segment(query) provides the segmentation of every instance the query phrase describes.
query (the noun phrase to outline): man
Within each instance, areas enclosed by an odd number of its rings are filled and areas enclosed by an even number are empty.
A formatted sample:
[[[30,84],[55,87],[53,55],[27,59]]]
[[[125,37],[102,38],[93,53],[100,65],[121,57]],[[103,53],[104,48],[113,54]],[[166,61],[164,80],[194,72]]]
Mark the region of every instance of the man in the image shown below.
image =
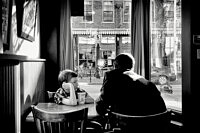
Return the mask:
[[[104,78],[100,96],[96,99],[96,109],[98,114],[103,115],[108,112],[106,110],[110,107],[111,110],[122,114],[131,115],[149,115],[166,111],[166,106],[156,86],[151,82],[147,80],[143,77],[135,73],[134,74],[134,69],[135,61],[132,55],[126,53],[122,53],[115,58],[114,65],[115,69],[110,71],[106,72]]]

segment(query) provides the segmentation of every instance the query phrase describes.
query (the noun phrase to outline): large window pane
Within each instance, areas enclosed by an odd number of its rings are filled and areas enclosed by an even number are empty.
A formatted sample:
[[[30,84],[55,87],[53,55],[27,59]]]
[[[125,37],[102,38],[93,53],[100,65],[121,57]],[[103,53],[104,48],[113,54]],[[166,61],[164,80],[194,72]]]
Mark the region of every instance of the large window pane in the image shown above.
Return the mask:
[[[130,46],[130,23],[122,23],[131,20],[129,12],[130,12],[131,7],[129,7],[131,0],[116,0],[118,1],[106,0],[97,1],[93,0],[85,0],[87,4],[85,11],[87,17],[86,21],[93,21],[93,24],[81,23],[82,17],[74,17],[72,23],[72,29],[74,41],[74,46],[75,62],[77,70],[80,75],[80,82],[87,83],[84,87],[91,89],[92,88],[91,92],[94,93],[94,96],[98,96],[99,90],[102,84],[104,72],[112,68],[112,61],[120,52],[130,52],[131,47]],[[151,43],[150,47],[151,69],[151,80],[156,84],[162,95],[167,105],[167,107],[182,110],[182,63],[181,50],[182,46],[181,37],[181,0],[151,0],[151,20]],[[100,65],[99,75],[96,75],[97,69]],[[104,22],[114,22],[112,23],[101,23]],[[91,1],[92,5],[91,4],[87,1]]]
[[[151,0],[151,80],[156,84],[162,95],[168,107],[175,109],[182,110],[182,72],[181,44],[182,46],[181,37],[181,5],[180,0],[164,0],[166,1],[158,0]]]
[[[87,90],[91,95],[91,96],[95,98],[99,95],[103,80],[104,74],[107,71],[113,68],[113,61],[118,54],[124,52],[130,52],[131,50],[130,46],[131,42],[130,33],[131,33],[130,28],[130,22],[123,23],[125,19],[125,21],[130,21],[131,0],[126,0],[126,2],[123,0],[84,0],[85,4],[84,10],[85,14],[84,18],[85,22],[93,22],[91,23],[83,23],[83,17],[79,16],[72,17],[72,28],[73,38],[74,58],[75,70],[78,72],[79,76],[80,87]]]

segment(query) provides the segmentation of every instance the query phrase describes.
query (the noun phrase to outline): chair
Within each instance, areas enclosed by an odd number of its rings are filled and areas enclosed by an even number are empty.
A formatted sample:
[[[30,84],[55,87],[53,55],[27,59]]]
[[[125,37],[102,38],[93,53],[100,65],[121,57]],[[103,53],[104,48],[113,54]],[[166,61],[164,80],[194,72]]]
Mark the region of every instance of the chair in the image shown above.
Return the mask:
[[[55,92],[47,91],[48,98],[48,102],[54,102],[54,98]]]
[[[86,125],[86,132],[95,133],[102,133],[103,132],[103,128],[101,124],[95,120],[87,120]],[[48,102],[54,102],[54,96],[56,92],[48,91],[47,92],[48,98]]]
[[[151,115],[141,116],[136,116],[126,115],[114,112],[110,111],[112,112],[109,112],[110,117],[110,121],[114,122],[115,123],[111,123],[112,130],[113,132],[128,133],[152,133],[167,133],[170,122],[170,113],[171,112],[167,111],[160,113]]]
[[[70,112],[64,113],[66,112],[60,113],[58,114],[44,111],[37,108],[37,106],[33,105],[31,106],[34,119],[38,133],[76,133],[78,132],[83,133],[85,132],[86,124],[88,109],[89,108],[84,108],[84,109],[72,112]]]

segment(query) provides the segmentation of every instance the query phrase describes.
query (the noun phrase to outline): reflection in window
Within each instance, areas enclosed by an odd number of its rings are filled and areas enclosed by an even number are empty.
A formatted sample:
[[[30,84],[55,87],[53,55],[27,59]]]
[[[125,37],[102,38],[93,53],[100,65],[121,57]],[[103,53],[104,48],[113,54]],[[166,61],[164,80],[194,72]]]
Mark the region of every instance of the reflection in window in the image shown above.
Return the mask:
[[[155,83],[160,91],[166,103],[167,107],[175,109],[182,110],[182,75],[182,71],[181,43],[182,45],[181,38],[181,30],[180,26],[181,20],[181,7],[180,0],[168,0],[164,1],[156,0],[151,0],[151,81]]]
[[[103,8],[102,6],[103,12],[103,22],[113,22],[114,20],[114,8],[113,1],[103,1]]]

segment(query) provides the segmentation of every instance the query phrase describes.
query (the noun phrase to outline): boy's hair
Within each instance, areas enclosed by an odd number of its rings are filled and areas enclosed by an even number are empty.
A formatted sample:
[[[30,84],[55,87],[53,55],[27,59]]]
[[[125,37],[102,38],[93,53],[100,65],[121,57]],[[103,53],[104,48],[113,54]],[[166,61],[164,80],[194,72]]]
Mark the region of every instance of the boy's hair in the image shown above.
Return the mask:
[[[67,69],[60,71],[59,75],[58,76],[58,83],[59,87],[62,87],[62,83],[64,82],[68,83],[69,82],[71,78],[76,77],[78,77],[77,73],[71,70]]]
[[[135,64],[135,60],[133,56],[131,54],[127,53],[122,53],[120,54],[116,57],[114,61],[114,65],[116,69],[133,69],[133,68]]]

